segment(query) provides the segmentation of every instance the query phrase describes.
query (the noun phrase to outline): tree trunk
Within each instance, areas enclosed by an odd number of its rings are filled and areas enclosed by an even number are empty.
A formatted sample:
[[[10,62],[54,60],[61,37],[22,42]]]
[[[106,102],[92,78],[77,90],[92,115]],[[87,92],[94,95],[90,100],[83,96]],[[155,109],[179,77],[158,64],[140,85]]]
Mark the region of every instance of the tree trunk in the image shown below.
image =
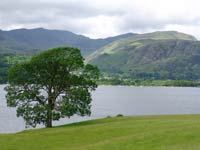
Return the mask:
[[[48,128],[52,128],[52,116],[53,104],[52,100],[49,96],[48,100],[48,104],[47,117],[46,127]]]
[[[52,110],[48,110],[47,122],[46,126],[47,128],[51,128],[52,126]]]

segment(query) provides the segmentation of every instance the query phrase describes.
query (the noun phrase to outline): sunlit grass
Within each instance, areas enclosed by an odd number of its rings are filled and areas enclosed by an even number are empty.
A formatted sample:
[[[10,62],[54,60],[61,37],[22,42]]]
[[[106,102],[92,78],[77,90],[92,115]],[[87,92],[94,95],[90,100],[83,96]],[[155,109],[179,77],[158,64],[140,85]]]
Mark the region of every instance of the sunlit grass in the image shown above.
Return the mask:
[[[49,129],[41,129],[24,131],[19,133],[13,134],[0,134],[0,150],[69,150],[145,150],[200,150],[200,115],[175,115],[173,116],[152,116],[130,117],[118,117],[89,121],[62,126],[56,127]]]

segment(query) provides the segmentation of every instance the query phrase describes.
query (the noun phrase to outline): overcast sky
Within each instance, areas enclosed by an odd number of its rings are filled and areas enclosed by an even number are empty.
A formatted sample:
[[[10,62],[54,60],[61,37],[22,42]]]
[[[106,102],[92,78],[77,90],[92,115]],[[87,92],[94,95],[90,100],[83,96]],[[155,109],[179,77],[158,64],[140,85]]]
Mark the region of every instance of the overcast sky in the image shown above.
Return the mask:
[[[200,0],[0,0],[0,29],[7,30],[21,28],[32,28],[41,27],[51,29],[57,29],[68,30],[80,34],[86,35],[93,38],[106,37],[128,32],[141,33],[150,32],[160,30],[174,30],[191,34],[200,39]]]

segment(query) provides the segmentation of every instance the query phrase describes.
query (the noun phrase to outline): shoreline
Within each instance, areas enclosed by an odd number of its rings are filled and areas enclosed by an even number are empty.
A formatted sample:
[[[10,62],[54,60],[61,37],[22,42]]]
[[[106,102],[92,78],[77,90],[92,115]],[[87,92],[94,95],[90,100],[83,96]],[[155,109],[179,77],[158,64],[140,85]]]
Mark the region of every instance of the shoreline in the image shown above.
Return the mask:
[[[193,114],[153,114],[139,115],[123,116],[123,113],[122,116],[117,116],[119,115],[114,116],[110,116],[99,118],[89,119],[81,121],[77,121],[63,124],[59,125],[56,125],[51,128],[42,127],[36,128],[38,127],[34,128],[31,128],[15,132],[5,133],[7,132],[3,133],[0,133],[0,137],[2,135],[11,135],[21,133],[28,131],[34,131],[46,129],[53,129],[63,127],[68,127],[79,124],[82,124],[93,121],[98,121],[106,119],[123,118],[132,118],[136,119],[141,118],[158,118],[162,117],[163,118],[168,117],[166,118],[171,117],[200,117],[200,114],[195,113]]]

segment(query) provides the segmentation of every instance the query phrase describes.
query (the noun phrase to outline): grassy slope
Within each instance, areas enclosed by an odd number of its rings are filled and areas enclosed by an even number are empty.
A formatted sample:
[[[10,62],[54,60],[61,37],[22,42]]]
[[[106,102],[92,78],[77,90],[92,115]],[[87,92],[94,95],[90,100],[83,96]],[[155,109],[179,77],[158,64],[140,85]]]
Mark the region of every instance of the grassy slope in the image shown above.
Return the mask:
[[[64,150],[135,150],[142,150],[146,149],[151,150],[200,150],[200,115],[178,115],[176,116],[152,116],[134,117],[112,118],[90,121],[59,127],[48,129],[31,130],[22,132],[16,134],[0,135],[0,149],[3,150]]]

